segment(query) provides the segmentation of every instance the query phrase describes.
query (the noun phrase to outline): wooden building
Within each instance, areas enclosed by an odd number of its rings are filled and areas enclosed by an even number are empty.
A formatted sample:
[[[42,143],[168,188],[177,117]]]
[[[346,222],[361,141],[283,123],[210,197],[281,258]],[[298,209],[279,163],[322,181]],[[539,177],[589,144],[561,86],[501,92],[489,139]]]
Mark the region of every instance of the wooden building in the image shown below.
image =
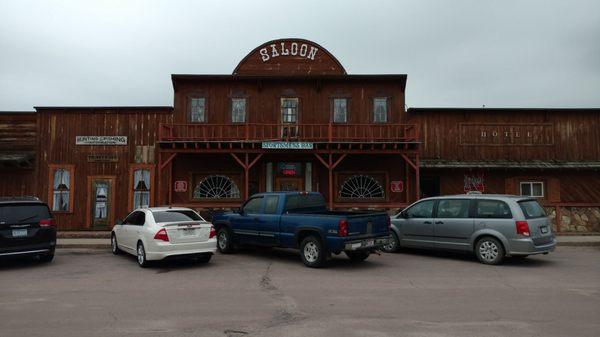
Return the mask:
[[[257,192],[283,190],[307,190],[323,192],[331,208],[399,209],[424,196],[480,190],[485,193],[529,194],[537,196],[559,222],[558,231],[600,231],[600,109],[473,109],[405,108],[406,75],[350,75],[333,55],[316,43],[299,39],[282,39],[264,43],[243,58],[231,75],[172,75],[174,107],[36,107],[32,114],[0,113],[0,195],[33,194],[48,202],[60,230],[100,230],[108,228],[135,207],[153,205],[183,205],[203,210],[236,207],[249,195]]]

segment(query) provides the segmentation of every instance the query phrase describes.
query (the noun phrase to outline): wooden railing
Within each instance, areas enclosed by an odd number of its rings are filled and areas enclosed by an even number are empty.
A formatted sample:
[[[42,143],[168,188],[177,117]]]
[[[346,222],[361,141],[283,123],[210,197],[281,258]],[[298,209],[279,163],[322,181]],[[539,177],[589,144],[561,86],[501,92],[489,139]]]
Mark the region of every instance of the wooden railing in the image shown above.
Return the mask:
[[[275,140],[290,140],[324,142],[410,142],[417,141],[419,137],[417,126],[412,124],[296,124],[255,124],[248,123],[244,124],[160,124],[159,133],[160,142],[197,141],[252,141]]]

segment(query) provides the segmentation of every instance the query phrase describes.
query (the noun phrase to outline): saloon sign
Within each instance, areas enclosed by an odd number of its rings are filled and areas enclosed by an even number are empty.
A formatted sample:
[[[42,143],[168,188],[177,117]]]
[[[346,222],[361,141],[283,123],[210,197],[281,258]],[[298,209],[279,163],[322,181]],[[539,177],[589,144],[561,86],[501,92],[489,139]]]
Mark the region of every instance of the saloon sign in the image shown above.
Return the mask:
[[[309,45],[305,43],[291,42],[287,41],[287,42],[274,43],[269,45],[269,47],[264,47],[259,51],[262,62],[267,62],[269,59],[274,58],[281,56],[299,56],[307,59],[314,60],[316,55],[318,51],[318,48]]]

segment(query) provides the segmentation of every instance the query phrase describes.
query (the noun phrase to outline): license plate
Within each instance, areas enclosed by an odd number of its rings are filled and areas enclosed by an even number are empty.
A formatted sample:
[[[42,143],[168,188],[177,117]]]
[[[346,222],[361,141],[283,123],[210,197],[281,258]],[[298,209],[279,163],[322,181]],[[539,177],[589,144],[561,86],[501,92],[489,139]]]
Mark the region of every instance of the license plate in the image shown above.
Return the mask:
[[[184,236],[194,236],[195,234],[195,229],[184,229],[181,231],[181,235]]]
[[[549,230],[550,229],[546,226],[542,226],[541,228],[540,226],[540,230],[542,234],[547,234]]]
[[[365,247],[370,247],[374,245],[374,239],[367,239],[369,240],[365,240],[362,242],[362,246]]]
[[[26,237],[28,233],[27,229],[13,229],[12,232],[12,236],[15,237]]]

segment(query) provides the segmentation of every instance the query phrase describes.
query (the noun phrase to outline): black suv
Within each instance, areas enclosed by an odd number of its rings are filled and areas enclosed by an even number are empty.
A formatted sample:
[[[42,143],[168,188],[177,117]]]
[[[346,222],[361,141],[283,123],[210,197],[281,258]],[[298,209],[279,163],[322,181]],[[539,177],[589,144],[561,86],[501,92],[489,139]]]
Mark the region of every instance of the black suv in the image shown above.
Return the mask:
[[[52,220],[50,211],[47,204],[34,197],[20,197],[8,198],[4,197],[0,199],[0,257],[11,256],[38,256],[41,261],[46,262],[51,262],[54,256],[56,241],[56,229]]]

